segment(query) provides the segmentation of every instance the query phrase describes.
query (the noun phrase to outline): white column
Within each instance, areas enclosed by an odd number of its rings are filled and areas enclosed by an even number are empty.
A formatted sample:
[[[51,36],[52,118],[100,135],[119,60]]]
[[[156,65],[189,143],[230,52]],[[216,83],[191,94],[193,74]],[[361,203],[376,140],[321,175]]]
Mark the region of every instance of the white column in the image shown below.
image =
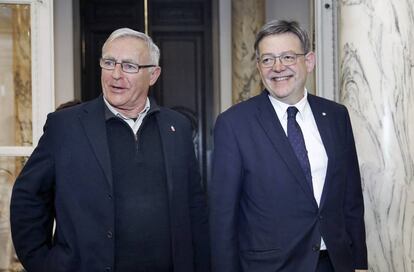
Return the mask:
[[[359,1],[341,0],[340,5],[339,18],[340,90],[340,99],[349,109],[353,125],[362,176],[365,201],[365,213],[370,271],[379,272],[414,272],[414,75],[414,2],[397,0],[369,0]]]

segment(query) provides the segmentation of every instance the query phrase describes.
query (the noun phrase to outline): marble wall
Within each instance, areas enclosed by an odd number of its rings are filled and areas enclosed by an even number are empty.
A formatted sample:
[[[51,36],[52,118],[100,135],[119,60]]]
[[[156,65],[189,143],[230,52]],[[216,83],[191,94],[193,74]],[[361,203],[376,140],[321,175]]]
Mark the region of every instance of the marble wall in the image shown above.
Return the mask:
[[[252,0],[232,0],[232,100],[233,104],[246,100],[251,97],[260,93],[262,89],[260,76],[256,67],[256,60],[254,50],[253,48],[256,35],[265,22],[265,4],[264,0],[250,1]]]
[[[339,37],[341,100],[350,110],[360,163],[365,201],[367,239],[370,271],[381,272],[414,272],[414,92],[414,37],[413,33],[414,19],[414,0],[341,0],[339,4]]]
[[[1,65],[0,70],[0,123],[2,131],[0,138],[0,146],[32,146],[32,108],[31,73],[31,45],[30,4],[0,4],[0,61]],[[5,156],[1,153],[0,160],[0,271],[14,272],[23,270],[15,254],[10,233],[9,213],[10,199],[12,187],[17,174],[24,163],[25,157],[19,157]]]

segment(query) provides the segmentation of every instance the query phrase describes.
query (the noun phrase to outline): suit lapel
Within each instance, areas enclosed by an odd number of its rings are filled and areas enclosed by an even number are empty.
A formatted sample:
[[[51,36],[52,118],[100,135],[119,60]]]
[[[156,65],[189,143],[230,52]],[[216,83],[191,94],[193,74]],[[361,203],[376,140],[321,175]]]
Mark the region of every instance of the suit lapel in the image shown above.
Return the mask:
[[[318,101],[313,95],[308,94],[308,101],[312,110],[318,130],[322,140],[328,159],[327,171],[323,190],[320,203],[320,207],[322,207],[328,190],[329,190],[330,183],[335,161],[334,140],[332,136],[331,125],[331,119],[332,117],[329,112],[327,112],[323,104]]]
[[[268,93],[265,91],[258,97],[259,101],[258,105],[257,118],[259,123],[275,149],[280,155],[286,164],[289,170],[290,170],[305,193],[315,205],[317,205],[315,200],[311,189],[306,180],[305,176],[297,158],[292,149],[281,124],[268,97]]]
[[[105,121],[105,108],[103,100],[102,95],[96,99],[85,105],[84,110],[79,117],[81,123],[83,127],[93,151],[104,173],[111,192],[112,192],[112,175],[109,150],[108,147],[106,128]]]
[[[167,118],[160,112],[156,114],[157,122],[160,134],[164,158],[164,162],[165,166],[167,182],[168,192],[170,202],[172,201],[173,183],[172,179],[173,177],[173,172],[174,168],[172,167],[172,163],[174,159],[175,149],[175,142],[174,140],[175,128],[172,121]]]

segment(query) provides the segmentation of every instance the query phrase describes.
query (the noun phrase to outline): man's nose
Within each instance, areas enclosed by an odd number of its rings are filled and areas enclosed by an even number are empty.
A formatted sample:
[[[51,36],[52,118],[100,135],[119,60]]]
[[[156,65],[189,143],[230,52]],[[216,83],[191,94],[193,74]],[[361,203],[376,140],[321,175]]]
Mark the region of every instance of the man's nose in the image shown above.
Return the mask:
[[[122,75],[122,65],[120,63],[116,63],[114,69],[112,71],[112,77],[116,79],[120,78]]]
[[[281,59],[277,57],[277,59],[276,57],[273,65],[272,68],[274,71],[281,71],[285,69],[286,67],[286,66],[282,64]]]

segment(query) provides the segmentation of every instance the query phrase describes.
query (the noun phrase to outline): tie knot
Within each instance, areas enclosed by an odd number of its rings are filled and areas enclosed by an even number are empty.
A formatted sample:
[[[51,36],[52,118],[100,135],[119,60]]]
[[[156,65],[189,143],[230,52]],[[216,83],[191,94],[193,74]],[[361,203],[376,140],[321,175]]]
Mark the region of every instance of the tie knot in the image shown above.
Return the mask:
[[[293,118],[295,119],[296,117],[296,113],[297,115],[298,109],[296,107],[292,106],[288,107],[287,110],[288,118]]]

